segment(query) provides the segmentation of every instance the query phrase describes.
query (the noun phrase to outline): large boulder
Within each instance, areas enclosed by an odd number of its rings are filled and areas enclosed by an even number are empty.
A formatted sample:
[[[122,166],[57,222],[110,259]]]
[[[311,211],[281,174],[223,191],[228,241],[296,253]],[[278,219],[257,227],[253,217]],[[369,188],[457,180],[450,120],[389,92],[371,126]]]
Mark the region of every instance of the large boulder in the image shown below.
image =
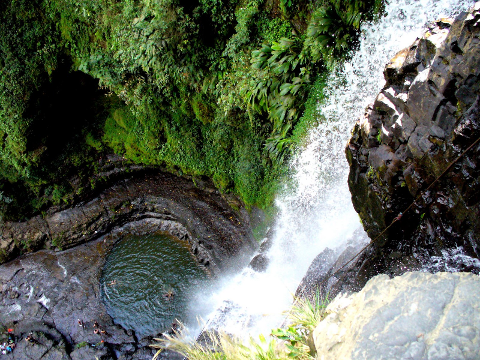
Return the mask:
[[[477,259],[480,255],[480,114],[480,1],[470,11],[460,14],[455,20],[441,19],[429,25],[427,31],[410,46],[397,54],[384,69],[386,84],[372,105],[368,107],[364,117],[356,123],[352,136],[346,148],[346,154],[350,165],[349,184],[355,209],[359,214],[365,229],[373,241],[356,263],[357,269],[362,272],[358,281],[362,285],[377,273],[402,274],[405,270],[425,267],[432,257],[439,256],[450,249],[460,249],[463,254]]]
[[[328,315],[317,327],[314,332],[314,340],[318,359],[324,360],[335,359],[378,360],[413,359],[417,360],[478,359],[480,349],[480,276],[469,273],[441,273],[433,274],[418,272],[413,272],[391,279],[385,274],[372,278],[360,292],[347,296],[339,295],[326,309]]]

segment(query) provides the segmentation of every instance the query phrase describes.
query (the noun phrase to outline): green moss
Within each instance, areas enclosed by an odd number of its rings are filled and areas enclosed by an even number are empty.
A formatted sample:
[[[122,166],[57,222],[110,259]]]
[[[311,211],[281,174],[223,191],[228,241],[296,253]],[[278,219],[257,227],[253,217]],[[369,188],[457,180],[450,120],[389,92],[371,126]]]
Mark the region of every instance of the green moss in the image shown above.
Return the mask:
[[[205,95],[201,93],[196,93],[192,101],[192,108],[195,115],[197,119],[206,125],[214,120],[214,114],[213,109]]]
[[[216,187],[222,191],[225,191],[232,188],[232,180],[228,175],[224,173],[216,172],[213,176],[213,180]]]
[[[375,171],[372,166],[369,166],[366,176],[368,178],[366,179],[373,180],[375,175]]]
[[[64,243],[63,235],[62,235],[52,238],[52,246],[58,250],[61,251],[63,247],[63,241]]]
[[[88,343],[84,341],[85,342],[81,342],[75,345],[75,349],[79,349],[84,347],[88,345]]]
[[[358,25],[338,20],[338,5],[332,1],[285,0],[272,2],[257,0],[198,1],[182,6],[173,1],[147,2],[103,2],[84,0],[80,12],[76,3],[50,0],[5,0],[0,3],[0,176],[0,193],[11,202],[0,202],[0,212],[4,218],[25,218],[54,204],[73,203],[75,196],[98,186],[90,178],[99,172],[99,158],[112,151],[132,163],[164,167],[176,173],[211,177],[220,189],[237,193],[247,205],[267,206],[272,200],[280,179],[287,170],[288,159],[292,151],[318,119],[315,108],[323,93],[327,48],[318,42],[312,31],[303,32],[304,26],[291,25],[304,22],[320,7],[325,8],[345,33],[357,34]],[[376,3],[368,1],[356,5],[358,22],[370,19]],[[351,48],[332,38],[331,43],[340,59],[346,58]],[[350,1],[341,2],[341,9],[352,11]]]

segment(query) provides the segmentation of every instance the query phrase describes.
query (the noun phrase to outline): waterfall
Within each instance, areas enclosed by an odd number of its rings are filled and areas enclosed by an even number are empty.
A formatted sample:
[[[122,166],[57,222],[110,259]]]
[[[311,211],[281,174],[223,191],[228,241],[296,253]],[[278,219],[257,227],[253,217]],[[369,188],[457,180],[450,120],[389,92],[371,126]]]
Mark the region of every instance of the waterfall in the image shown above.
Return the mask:
[[[269,265],[265,272],[258,273],[248,268],[238,275],[225,280],[220,289],[214,292],[210,300],[215,311],[208,315],[208,328],[220,329],[239,335],[261,333],[268,334],[272,328],[279,326],[283,319],[282,314],[291,305],[296,288],[315,256],[327,247],[340,250],[345,247],[347,241],[366,242],[368,238],[361,228],[359,218],[352,205],[347,183],[348,165],[343,151],[354,123],[363,113],[366,106],[371,103],[384,84],[383,71],[385,65],[395,53],[410,45],[421,32],[427,22],[443,17],[455,15],[473,5],[473,1],[457,0],[389,0],[386,10],[388,14],[377,23],[365,25],[362,30],[360,47],[351,60],[327,80],[327,98],[321,105],[320,111],[326,119],[311,131],[305,145],[291,162],[292,176],[290,183],[276,201],[279,211],[274,229],[273,244],[268,253]]]

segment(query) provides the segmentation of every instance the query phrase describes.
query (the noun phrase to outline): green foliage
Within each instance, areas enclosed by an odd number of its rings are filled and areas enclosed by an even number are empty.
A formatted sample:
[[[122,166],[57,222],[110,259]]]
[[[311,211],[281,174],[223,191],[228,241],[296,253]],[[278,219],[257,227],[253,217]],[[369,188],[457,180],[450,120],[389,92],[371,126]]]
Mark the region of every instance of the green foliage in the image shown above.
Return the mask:
[[[304,117],[305,101],[317,76],[322,74],[331,56],[348,54],[362,21],[373,19],[380,10],[382,1],[322,1],[318,4],[302,0],[282,0],[275,2],[260,0],[201,0],[194,2],[167,0],[130,0],[126,1],[94,0],[5,0],[0,3],[0,213],[4,218],[20,218],[45,209],[48,205],[69,205],[83,193],[97,185],[89,178],[98,171],[98,158],[111,151],[134,163],[163,166],[176,173],[210,177],[221,190],[235,192],[249,205],[265,206],[272,200],[279,178],[286,172],[288,156],[312,122]],[[292,35],[302,28],[297,22],[308,19],[308,13],[297,14],[300,9],[313,11],[308,33]],[[323,37],[332,31],[337,34],[326,42]]]
[[[103,145],[101,141],[101,140],[96,139],[91,133],[87,133],[85,140],[87,145],[91,146],[91,147],[100,152],[101,151],[103,150]]]
[[[40,209],[49,203],[48,196],[44,194],[45,186],[60,177],[61,180],[79,173],[78,168],[83,167],[86,159],[90,159],[92,152],[81,149],[84,142],[85,131],[93,130],[96,116],[102,112],[101,107],[96,101],[97,85],[94,81],[77,72],[70,72],[70,61],[62,48],[61,32],[50,18],[43,13],[45,2],[38,0],[33,1],[4,1],[0,6],[0,133],[0,188],[9,201],[2,201],[0,212],[6,219],[13,217],[18,218]],[[62,196],[55,192],[54,202],[58,202]],[[65,27],[64,33],[67,33],[65,21],[59,25]]]
[[[288,18],[290,14],[294,7],[296,1],[294,0],[279,0],[279,5],[282,12],[283,16]]]
[[[213,121],[214,119],[213,107],[207,98],[203,93],[199,92],[200,93],[195,94],[192,100],[192,108],[197,120],[201,121],[205,125]]]
[[[291,326],[305,330],[307,332],[313,332],[318,323],[324,319],[325,315],[325,310],[329,302],[328,295],[323,299],[317,291],[311,298],[297,298],[289,314],[289,318],[291,322]]]
[[[33,121],[36,109],[29,109],[29,103],[35,101],[36,94],[43,84],[49,81],[49,77],[57,65],[58,50],[56,44],[58,37],[51,25],[47,23],[36,9],[40,5],[38,1],[26,1],[4,2],[0,5],[0,132],[0,155],[2,159],[2,174],[10,181],[15,181],[19,179],[28,179],[32,177],[30,165],[38,160],[39,152],[29,151],[28,138],[30,134],[29,123]]]
[[[304,335],[301,331],[294,327],[291,326],[286,329],[280,329],[282,328],[272,330],[272,335],[284,342],[288,352],[288,358],[299,359],[315,359],[309,355],[310,349],[306,342]]]
[[[326,85],[326,74],[320,74],[312,85],[308,94],[308,97],[305,103],[305,109],[295,128],[292,132],[291,140],[297,146],[302,144],[302,143],[307,137],[309,130],[316,127],[319,122],[323,121],[323,116],[320,109],[325,99],[324,89]]]
[[[367,177],[367,179],[373,179],[375,175],[375,171],[373,167],[371,166],[370,165],[366,175]]]
[[[246,88],[245,96],[249,104],[255,111],[268,114],[268,118],[272,121],[272,130],[270,135],[266,140],[266,149],[274,159],[283,163],[295,144],[291,136],[305,108],[305,97],[310,92],[312,79],[318,76],[322,79],[323,63],[331,70],[337,62],[348,57],[350,51],[356,43],[362,21],[373,19],[374,15],[382,11],[383,0],[363,1],[352,1],[348,0],[336,1],[330,0],[322,3],[313,13],[304,37],[283,38],[278,41],[264,43],[261,48],[252,52],[252,66],[257,72],[250,87]],[[293,1],[279,1],[285,15],[287,7],[294,7]],[[322,86],[316,85],[316,92]]]
[[[282,38],[287,38],[291,36],[293,29],[290,21],[284,19],[278,18],[269,18],[265,16],[259,19],[260,20],[258,25],[259,29],[259,34],[262,39],[267,42],[278,42]]]
[[[57,205],[60,204],[60,203],[67,192],[65,188],[56,184],[55,184],[51,193],[51,196],[53,204]]]
[[[381,138],[382,134],[382,130],[380,129],[378,129],[378,133],[376,137],[378,143],[381,144],[382,140]]]
[[[163,348],[168,348],[180,353],[189,359],[194,360],[248,360],[255,359],[262,360],[287,359],[286,354],[274,339],[266,340],[264,336],[260,335],[258,341],[252,338],[245,344],[241,339],[222,333],[215,333],[211,332],[207,333],[208,341],[209,345],[202,345],[198,343],[189,341],[186,338],[183,326],[178,332],[175,337],[166,335],[166,339],[153,339],[159,342],[150,346],[160,349],[152,359],[155,360],[159,357]]]
[[[261,71],[260,76],[261,79],[253,89],[247,93],[249,103],[257,110],[271,110],[270,115],[274,123],[274,130],[278,130],[285,120],[291,120],[297,116],[297,111],[293,107],[294,96],[301,91],[303,86],[309,83],[309,70],[306,68],[307,60],[301,50],[301,44],[299,38],[288,39],[283,37],[278,43],[274,42],[272,45],[264,44],[261,49],[253,51],[252,56],[252,67],[257,70]]]
[[[235,18],[237,23],[235,27],[235,32],[228,41],[223,52],[223,56],[227,56],[231,58],[235,58],[238,56],[238,52],[243,50],[244,46],[252,41],[251,37],[253,28],[259,12],[259,8],[263,0],[245,0],[241,7],[238,8],[235,13]]]
[[[128,159],[138,163],[151,164],[156,164],[156,157],[155,153],[160,149],[161,142],[161,125],[158,118],[146,120],[136,116],[126,107],[121,107],[116,109],[112,110],[111,115],[106,119],[103,131],[103,142],[108,146],[113,149],[116,154],[123,155]]]
[[[307,31],[307,38],[305,42],[305,46],[309,51],[313,62],[323,60],[331,67],[337,62],[348,55],[358,38],[361,23],[364,21],[372,20],[375,16],[383,11],[384,0],[329,0],[313,12]]]
[[[188,339],[183,324],[174,336],[166,335],[166,339],[153,339],[158,342],[149,346],[159,349],[153,359],[157,359],[163,349],[170,349],[180,353],[191,360],[249,360],[253,359],[264,360],[296,359],[303,360],[313,360],[315,352],[310,348],[309,339],[315,328],[324,317],[327,300],[322,300],[317,294],[312,301],[298,298],[289,313],[290,326],[272,330],[272,337],[267,340],[262,334],[257,341],[251,337],[246,341],[222,332],[218,333],[211,331],[205,332],[206,339],[203,343],[204,345]]]
[[[75,349],[79,349],[84,347],[88,345],[88,343],[84,341],[85,342],[81,342],[75,345]]]
[[[254,110],[267,113],[272,125],[272,132],[266,143],[267,150],[279,161],[283,163],[285,153],[291,143],[287,138],[303,109],[304,102],[302,101],[310,83],[310,68],[308,60],[302,51],[301,40],[296,37],[292,39],[282,38],[278,43],[264,44],[261,49],[252,52],[252,67],[258,70],[258,81],[254,87],[246,93],[249,104]]]
[[[52,246],[57,249],[61,251],[62,249],[63,244],[63,240],[61,236],[60,236],[52,239]]]

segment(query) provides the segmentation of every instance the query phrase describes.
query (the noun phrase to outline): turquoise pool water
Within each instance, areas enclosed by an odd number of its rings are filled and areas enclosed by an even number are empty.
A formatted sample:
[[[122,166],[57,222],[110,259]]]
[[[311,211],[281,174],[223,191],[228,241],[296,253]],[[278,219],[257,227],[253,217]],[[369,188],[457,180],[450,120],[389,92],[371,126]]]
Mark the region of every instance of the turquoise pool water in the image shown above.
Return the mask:
[[[173,322],[177,319],[188,325],[196,326],[196,312],[194,299],[202,294],[208,292],[209,282],[208,276],[203,269],[198,266],[189,250],[188,243],[165,233],[159,233],[146,236],[140,236],[128,235],[118,242],[107,257],[100,282],[101,294],[109,314],[115,322],[127,329],[133,329],[139,338],[145,336],[167,331],[171,328]]]

